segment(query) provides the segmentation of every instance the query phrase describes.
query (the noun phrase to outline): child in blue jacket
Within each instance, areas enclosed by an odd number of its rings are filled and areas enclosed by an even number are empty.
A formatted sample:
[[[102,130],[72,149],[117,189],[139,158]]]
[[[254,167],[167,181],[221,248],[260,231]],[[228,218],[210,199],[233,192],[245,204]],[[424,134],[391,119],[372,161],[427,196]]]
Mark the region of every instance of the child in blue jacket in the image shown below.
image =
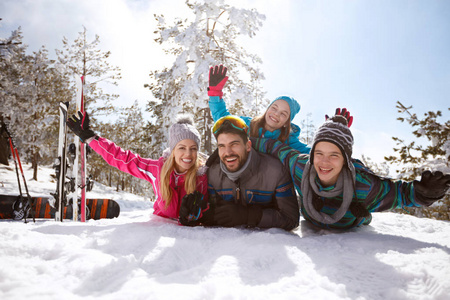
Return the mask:
[[[271,103],[264,114],[253,118],[245,116],[240,117],[246,122],[250,129],[250,136],[273,139],[278,140],[287,144],[291,147],[303,153],[309,154],[311,148],[299,141],[299,137],[301,129],[295,124],[291,123],[295,116],[300,110],[300,105],[294,98],[287,96],[280,96]],[[209,105],[213,119],[216,121],[221,118],[230,114],[222,97],[223,93],[222,90],[228,78],[226,75],[228,68],[221,66],[210,67],[209,80],[208,96],[210,96]]]

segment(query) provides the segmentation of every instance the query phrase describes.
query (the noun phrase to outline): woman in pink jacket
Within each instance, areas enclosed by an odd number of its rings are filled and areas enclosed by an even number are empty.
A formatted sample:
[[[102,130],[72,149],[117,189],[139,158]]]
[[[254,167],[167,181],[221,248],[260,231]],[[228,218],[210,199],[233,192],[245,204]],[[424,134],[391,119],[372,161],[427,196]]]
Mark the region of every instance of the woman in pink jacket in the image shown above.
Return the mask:
[[[167,218],[178,219],[181,224],[191,226],[198,225],[207,219],[210,211],[208,200],[206,168],[203,159],[199,157],[200,134],[193,125],[192,119],[188,117],[181,118],[169,128],[169,148],[165,150],[163,156],[156,160],[141,157],[128,150],[124,150],[107,139],[97,135],[90,129],[88,113],[78,112],[78,116],[74,115],[67,122],[68,126],[82,141],[86,143],[105,160],[108,164],[134,176],[148,181],[152,184],[156,197],[154,205],[154,214]]]

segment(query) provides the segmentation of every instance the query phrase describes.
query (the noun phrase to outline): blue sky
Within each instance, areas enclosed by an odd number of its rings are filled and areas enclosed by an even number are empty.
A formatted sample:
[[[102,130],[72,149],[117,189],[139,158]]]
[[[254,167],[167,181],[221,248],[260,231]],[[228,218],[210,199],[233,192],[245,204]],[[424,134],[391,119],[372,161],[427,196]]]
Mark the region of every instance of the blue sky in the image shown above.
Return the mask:
[[[300,122],[310,112],[317,127],[323,122],[325,114],[333,114],[335,107],[347,107],[355,117],[352,129],[355,137],[354,158],[364,154],[376,161],[381,161],[384,155],[392,154],[394,145],[391,136],[404,137],[409,141],[413,138],[410,127],[395,120],[399,115],[395,107],[397,99],[407,106],[414,106],[413,112],[423,117],[423,112],[431,110],[442,110],[444,115],[442,122],[449,119],[450,87],[450,1],[407,1],[403,0],[391,1],[324,0],[280,1],[258,0],[236,1],[224,1],[237,7],[255,8],[266,16],[266,21],[254,39],[242,39],[250,52],[258,54],[263,60],[262,69],[266,77],[263,85],[270,100],[284,93],[293,96],[301,103],[302,109],[294,121]],[[7,37],[13,29],[22,26],[24,41],[31,50],[36,50],[42,45],[46,45],[52,55],[55,48],[62,48],[61,40],[64,35],[72,41],[85,25],[91,34],[99,34],[103,49],[112,51],[113,62],[122,68],[123,79],[120,83],[121,102],[126,105],[138,98],[143,103],[153,96],[142,85],[147,82],[148,72],[172,64],[153,41],[155,25],[153,14],[163,13],[169,18],[175,16],[187,16],[190,12],[182,0],[128,1],[122,0],[98,1],[2,0],[0,4],[0,37]]]

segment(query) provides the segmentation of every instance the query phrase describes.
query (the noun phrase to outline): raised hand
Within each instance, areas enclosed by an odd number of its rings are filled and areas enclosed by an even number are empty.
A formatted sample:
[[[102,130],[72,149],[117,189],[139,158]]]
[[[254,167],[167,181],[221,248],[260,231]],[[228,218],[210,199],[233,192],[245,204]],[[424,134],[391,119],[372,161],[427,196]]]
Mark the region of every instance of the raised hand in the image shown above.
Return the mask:
[[[337,119],[342,119],[342,116],[346,121],[346,125],[350,128],[353,122],[353,116],[351,116],[349,111],[345,108],[339,109],[341,108],[336,108],[335,115],[332,117],[331,118],[327,115],[325,115],[325,120],[332,119],[335,121],[337,121]],[[345,123],[343,122],[341,121],[341,123]]]
[[[209,79],[208,96],[218,96],[222,97],[224,95],[223,94],[222,90],[228,78],[226,75],[227,71],[227,68],[222,65],[218,66],[216,65],[215,67],[211,67],[209,73]]]
[[[90,128],[90,123],[89,116],[87,112],[84,112],[84,114],[80,111],[78,111],[77,115],[72,115],[67,121],[67,126],[84,142],[90,138],[96,136],[96,135]]]

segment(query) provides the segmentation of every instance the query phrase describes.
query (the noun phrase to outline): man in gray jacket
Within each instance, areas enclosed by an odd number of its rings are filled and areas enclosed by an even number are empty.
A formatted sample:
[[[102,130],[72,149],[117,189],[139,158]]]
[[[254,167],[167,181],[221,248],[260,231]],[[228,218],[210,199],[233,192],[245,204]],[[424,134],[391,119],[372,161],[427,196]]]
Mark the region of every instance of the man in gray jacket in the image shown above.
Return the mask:
[[[299,224],[299,205],[293,188],[293,184],[288,171],[282,165],[278,160],[268,155],[256,152],[252,147],[248,136],[249,128],[241,118],[233,116],[226,116],[218,120],[213,127],[213,132],[217,140],[218,154],[211,156],[208,162],[208,189],[211,203],[215,203],[214,218],[214,224],[219,226],[230,227],[240,226],[249,227],[270,228],[274,227],[289,230],[296,228]]]

